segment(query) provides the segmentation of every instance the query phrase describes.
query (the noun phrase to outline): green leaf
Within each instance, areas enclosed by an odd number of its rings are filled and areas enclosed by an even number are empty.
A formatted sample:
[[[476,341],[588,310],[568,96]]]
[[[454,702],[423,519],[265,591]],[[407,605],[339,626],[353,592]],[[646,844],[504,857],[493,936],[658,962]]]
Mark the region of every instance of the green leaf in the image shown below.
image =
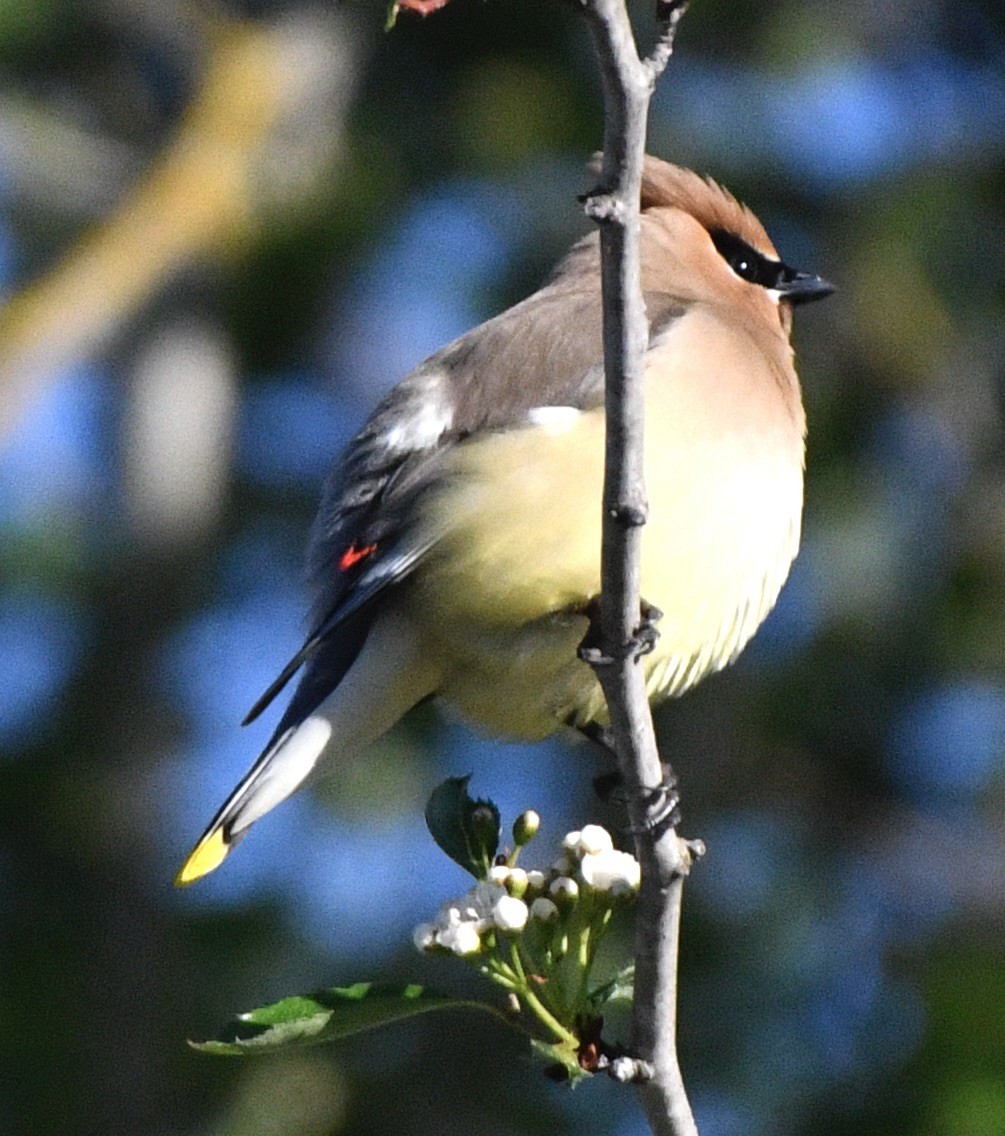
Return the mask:
[[[623,1003],[630,1007],[634,994],[635,965],[631,964],[616,974],[607,982],[592,991],[589,996],[590,1002],[598,1011],[609,1004]]]
[[[306,996],[294,996],[240,1015],[225,1027],[218,1039],[188,1043],[197,1051],[219,1055],[246,1056],[330,1042],[432,1010],[464,1008],[480,1009],[501,1017],[495,1006],[476,1001],[457,999],[415,984],[363,983],[345,987],[335,987]]]
[[[620,1040],[627,1041],[631,1032],[631,1021],[634,986],[635,968],[633,963],[617,973],[607,982],[591,991],[588,1000],[595,1014],[603,1019],[603,1032],[605,1039],[609,1042]]]
[[[467,791],[470,775],[446,780],[433,791],[426,808],[425,819],[429,830],[439,847],[451,858],[479,880],[486,877],[495,857],[500,837],[500,817],[498,809],[492,801],[471,799]]]
[[[565,1081],[572,1087],[576,1086],[592,1075],[581,1067],[576,1050],[570,1045],[563,1043],[549,1043],[532,1039],[531,1046],[534,1052],[548,1064],[549,1068],[546,1072],[550,1079]]]

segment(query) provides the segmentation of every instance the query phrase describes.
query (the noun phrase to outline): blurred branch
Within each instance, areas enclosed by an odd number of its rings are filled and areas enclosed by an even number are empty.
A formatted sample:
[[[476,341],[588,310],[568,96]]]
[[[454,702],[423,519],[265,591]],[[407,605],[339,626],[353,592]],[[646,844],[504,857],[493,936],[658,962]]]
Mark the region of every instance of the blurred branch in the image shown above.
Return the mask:
[[[664,1136],[697,1136],[676,1053],[677,958],[682,884],[692,861],[692,849],[666,821],[667,798],[639,654],[641,540],[648,509],[644,483],[643,448],[643,356],[649,335],[640,280],[639,241],[641,183],[648,108],[656,81],[670,57],[677,26],[687,2],[661,3],[656,47],[644,62],[639,57],[624,0],[584,0],[582,9],[592,36],[603,79],[605,119],[603,163],[599,187],[586,198],[587,213],[600,224],[606,399],[606,445],[599,652],[594,665],[605,694],[642,872],[636,931],[636,960],[631,1059],[619,1063],[614,1070],[621,1079],[639,1082],[641,1100],[653,1132]]]
[[[355,69],[354,46],[343,22],[298,19],[266,26],[245,22],[213,24],[202,83],[170,143],[112,215],[91,231],[50,272],[13,297],[0,312],[0,434],[10,427],[26,401],[62,368],[105,347],[127,319],[178,271],[195,262],[222,256],[239,246],[271,211],[287,207],[328,167],[342,135],[342,123]]]
[[[128,144],[68,120],[66,116],[35,99],[20,94],[7,94],[0,105],[0,135],[2,139],[5,186],[13,197],[51,214],[83,221],[99,216],[113,203],[123,184],[136,174],[138,163]]]

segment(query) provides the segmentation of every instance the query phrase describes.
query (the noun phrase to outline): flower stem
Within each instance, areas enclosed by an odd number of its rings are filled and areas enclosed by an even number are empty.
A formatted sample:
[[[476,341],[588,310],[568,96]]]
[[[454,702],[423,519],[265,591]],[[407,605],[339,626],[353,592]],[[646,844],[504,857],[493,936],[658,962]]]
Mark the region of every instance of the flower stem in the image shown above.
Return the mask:
[[[522,989],[520,993],[527,1005],[542,1024],[553,1033],[558,1040],[575,1048],[579,1046],[579,1038],[561,1023],[532,989],[525,976],[522,961],[515,943],[510,947],[514,970],[522,981]]]

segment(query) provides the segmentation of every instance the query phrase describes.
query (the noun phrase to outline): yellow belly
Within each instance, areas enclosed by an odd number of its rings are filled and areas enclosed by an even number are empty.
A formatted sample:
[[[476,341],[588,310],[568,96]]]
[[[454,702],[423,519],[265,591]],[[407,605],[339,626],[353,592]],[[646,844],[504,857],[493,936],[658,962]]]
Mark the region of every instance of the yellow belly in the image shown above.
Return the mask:
[[[551,428],[539,426],[484,436],[454,449],[441,486],[426,505],[428,523],[444,534],[416,581],[410,606],[430,649],[447,662],[441,694],[471,720],[490,732],[528,738],[543,737],[570,719],[579,723],[603,717],[603,699],[591,669],[575,657],[588,623],[577,612],[599,592],[604,429],[603,412],[593,410]],[[682,381],[647,390],[646,479],[651,518],[643,533],[642,596],[663,612],[658,646],[644,661],[651,695],[677,694],[734,659],[775,602],[798,544],[802,491],[802,437],[783,416],[750,424],[695,384]]]

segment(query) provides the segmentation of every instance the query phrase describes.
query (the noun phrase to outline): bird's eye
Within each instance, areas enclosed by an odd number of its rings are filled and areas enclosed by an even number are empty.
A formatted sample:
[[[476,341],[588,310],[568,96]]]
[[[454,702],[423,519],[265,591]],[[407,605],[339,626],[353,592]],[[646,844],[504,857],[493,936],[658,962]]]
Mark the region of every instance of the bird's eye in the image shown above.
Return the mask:
[[[734,234],[724,230],[718,230],[711,233],[711,238],[718,252],[737,275],[748,282],[767,288],[777,287],[785,270],[784,266],[778,261],[765,256],[753,248],[745,241]]]

